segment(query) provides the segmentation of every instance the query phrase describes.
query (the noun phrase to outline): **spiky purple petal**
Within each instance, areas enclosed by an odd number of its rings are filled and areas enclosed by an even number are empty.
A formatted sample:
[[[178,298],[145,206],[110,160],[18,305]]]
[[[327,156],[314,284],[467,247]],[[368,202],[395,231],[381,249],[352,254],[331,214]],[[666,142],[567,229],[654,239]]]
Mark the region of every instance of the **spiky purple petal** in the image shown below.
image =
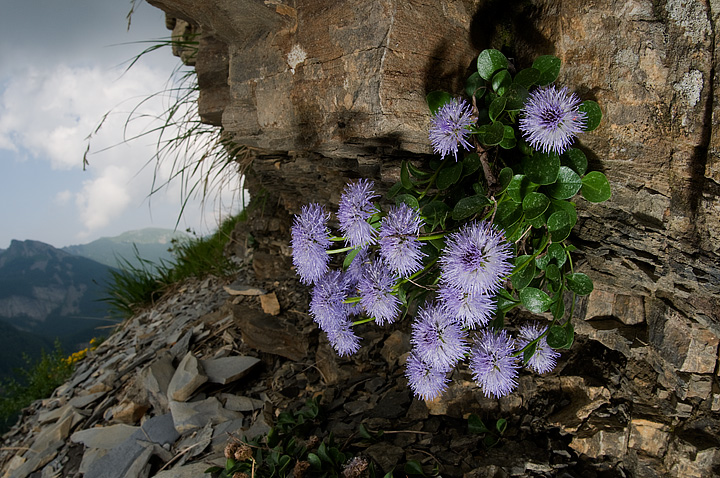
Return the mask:
[[[565,152],[573,142],[576,135],[584,131],[586,123],[586,114],[578,109],[582,101],[574,93],[570,93],[565,86],[558,90],[554,85],[537,89],[532,92],[524,105],[519,123],[519,128],[532,147],[545,153],[553,152],[559,154]]]
[[[340,224],[340,229],[345,236],[347,245],[354,247],[372,244],[376,241],[377,231],[370,224],[368,220],[377,210],[370,200],[378,196],[373,191],[374,182],[365,179],[361,179],[354,182],[348,183],[340,199],[337,217]]]
[[[541,374],[549,372],[555,368],[560,353],[550,347],[547,343],[546,337],[542,337],[536,344],[536,351],[527,363],[527,367]],[[517,348],[521,349],[537,338],[545,331],[545,328],[537,323],[523,324],[519,329]]]
[[[406,376],[411,389],[416,397],[426,400],[432,400],[440,395],[447,387],[447,371],[439,370],[424,362],[413,352],[408,357],[406,364]]]
[[[329,215],[320,204],[312,203],[302,207],[300,216],[295,216],[291,232],[291,242],[294,264],[300,277],[301,282],[305,284],[314,283],[325,275],[328,270],[328,265],[330,258],[326,251],[331,245],[327,223]]]
[[[386,216],[382,220],[379,235],[380,254],[382,258],[390,268],[402,277],[407,277],[422,268],[421,260],[424,255],[420,250],[421,244],[418,238],[423,221],[416,210],[403,203],[396,207],[392,207]]]
[[[412,325],[411,341],[417,354],[423,361],[439,370],[448,371],[460,361],[468,350],[468,345],[466,341],[466,334],[459,323],[449,316],[443,308],[437,304],[432,303],[420,309],[416,320]]]
[[[480,385],[486,397],[498,398],[507,395],[516,388],[518,371],[520,364],[519,358],[511,356],[515,351],[514,340],[503,330],[496,334],[486,329],[480,335],[470,354],[470,370],[472,371],[474,380]]]
[[[429,131],[429,138],[434,152],[441,155],[443,159],[451,153],[457,162],[457,154],[460,146],[468,150],[472,149],[471,144],[466,140],[470,135],[469,126],[473,124],[472,113],[472,107],[464,100],[452,99],[450,102],[446,103],[436,112],[431,121],[431,125]]]

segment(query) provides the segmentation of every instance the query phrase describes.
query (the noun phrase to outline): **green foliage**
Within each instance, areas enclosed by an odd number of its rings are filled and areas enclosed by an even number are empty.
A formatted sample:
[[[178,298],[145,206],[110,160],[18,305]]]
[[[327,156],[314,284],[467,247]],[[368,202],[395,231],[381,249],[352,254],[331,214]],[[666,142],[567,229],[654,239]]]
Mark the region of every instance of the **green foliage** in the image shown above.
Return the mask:
[[[467,79],[465,92],[474,97],[478,120],[468,129],[477,141],[477,149],[456,160],[432,161],[425,167],[406,162],[402,165],[400,181],[390,190],[396,199],[417,208],[431,229],[425,233],[434,240],[472,220],[489,220],[504,230],[506,239],[514,245],[515,265],[507,289],[499,294],[497,311],[493,326],[502,328],[505,314],[519,305],[536,314],[551,312],[553,319],[544,333],[518,353],[527,361],[535,351],[537,342],[545,336],[554,348],[568,348],[573,342],[573,332],[567,313],[566,294],[573,295],[569,307],[571,317],[576,295],[588,295],[594,287],[588,275],[574,272],[571,253],[575,248],[567,241],[577,221],[575,198],[580,194],[587,201],[597,203],[610,199],[611,191],[607,178],[599,171],[587,171],[588,161],[583,151],[573,147],[561,153],[535,151],[522,137],[518,128],[518,118],[531,89],[550,84],[557,80],[562,62],[551,54],[537,58],[531,67],[513,74],[514,68],[499,50],[485,50],[477,58],[477,71]],[[586,132],[597,128],[602,118],[601,108],[594,101],[584,101],[579,108],[586,114]],[[431,113],[436,111],[453,98],[446,92],[431,92],[427,98]],[[410,297],[416,284],[433,284],[432,280],[421,276],[400,286],[399,296]]]
[[[490,428],[486,426],[482,420],[475,414],[471,414],[468,418],[468,432],[471,434],[477,434],[484,435],[483,439],[483,443],[487,448],[491,448],[497,445],[505,432],[507,428],[507,420],[503,418],[497,419],[494,427]]]
[[[237,222],[244,218],[245,214],[241,213],[225,220],[214,234],[206,237],[198,237],[180,241],[174,241],[171,250],[175,259],[170,262],[161,261],[159,264],[140,258],[136,250],[135,262],[138,266],[125,259],[119,259],[120,269],[111,272],[112,277],[107,286],[107,295],[102,300],[111,306],[112,312],[122,317],[129,317],[143,308],[150,306],[173,285],[190,278],[203,278],[211,275],[224,278],[234,275],[237,271],[237,265],[224,255],[224,249]]]
[[[20,411],[36,400],[49,397],[56,388],[63,383],[71,376],[75,362],[66,358],[58,341],[56,341],[54,349],[49,353],[42,351],[40,359],[34,362],[25,356],[26,366],[15,371],[18,378],[5,379],[0,385],[2,392],[0,399],[0,432],[7,430],[17,418]]]

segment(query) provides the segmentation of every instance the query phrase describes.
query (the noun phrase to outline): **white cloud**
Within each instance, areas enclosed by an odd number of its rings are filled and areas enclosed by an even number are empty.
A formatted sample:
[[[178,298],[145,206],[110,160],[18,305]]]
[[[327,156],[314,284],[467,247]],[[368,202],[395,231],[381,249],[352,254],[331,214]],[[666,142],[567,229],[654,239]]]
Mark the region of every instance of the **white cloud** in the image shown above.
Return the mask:
[[[104,168],[102,176],[84,182],[82,191],[76,194],[76,203],[81,212],[81,218],[84,225],[89,231],[106,226],[113,218],[122,213],[130,203],[131,197],[126,186],[129,178],[128,171],[115,165]]]

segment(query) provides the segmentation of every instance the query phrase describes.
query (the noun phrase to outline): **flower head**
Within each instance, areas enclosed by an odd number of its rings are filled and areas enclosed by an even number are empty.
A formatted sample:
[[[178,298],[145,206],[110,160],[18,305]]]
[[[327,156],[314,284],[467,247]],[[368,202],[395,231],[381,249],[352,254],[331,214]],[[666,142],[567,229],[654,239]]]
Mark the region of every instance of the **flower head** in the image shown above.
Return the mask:
[[[312,203],[302,207],[300,216],[295,216],[291,232],[291,244],[293,252],[293,262],[300,276],[301,282],[305,284],[316,283],[328,270],[328,265],[330,258],[326,251],[331,244],[327,223],[329,215],[320,204]]]
[[[586,123],[586,114],[578,109],[581,102],[575,93],[570,93],[565,86],[559,90],[554,85],[543,88],[538,88],[531,93],[523,108],[523,115],[519,121],[519,128],[532,147],[545,153],[552,152],[561,154],[567,150],[572,143],[576,135],[584,130]]]
[[[429,134],[429,138],[434,151],[442,156],[443,160],[448,155],[452,154],[457,162],[457,153],[460,145],[467,149],[473,148],[467,140],[470,133],[469,126],[473,124],[472,113],[472,108],[466,101],[462,100],[453,99],[449,102],[444,104],[436,113],[432,119]]]
[[[447,388],[447,371],[437,369],[423,361],[414,353],[411,352],[406,363],[406,376],[414,395],[425,400],[432,400],[441,394]]]
[[[516,378],[518,374],[519,358],[511,356],[515,351],[514,340],[503,330],[496,334],[486,329],[481,334],[471,352],[470,359],[470,369],[473,373],[473,377],[481,387],[486,397],[498,398],[506,395],[513,391],[517,385]]]
[[[536,344],[536,348],[535,352],[528,362],[527,366],[538,373],[547,373],[555,368],[560,353],[550,347],[547,343],[546,337],[542,337]],[[541,335],[546,329],[537,323],[531,323],[520,326],[517,346],[520,350]]]
[[[416,210],[403,203],[399,206],[391,208],[386,217],[382,219],[379,235],[380,255],[389,267],[403,277],[407,277],[422,268],[421,260],[424,255],[420,250],[421,245],[418,239],[420,228],[423,222]]]
[[[360,347],[360,337],[354,334],[352,327],[352,323],[346,318],[334,324],[329,329],[325,330],[330,343],[340,356],[346,356],[351,355],[358,351]]]
[[[348,283],[344,274],[336,270],[331,270],[320,279],[316,283],[311,292],[311,299],[309,308],[311,315],[320,328],[327,332],[333,325],[347,318],[351,311],[351,306],[343,301],[348,297]]]
[[[443,280],[450,286],[465,292],[474,293],[478,292],[493,295],[497,292],[502,280],[511,272],[512,266],[509,261],[511,257],[511,246],[505,240],[503,234],[487,222],[472,222],[464,226],[458,231],[449,235],[445,248],[439,260],[441,267]]]
[[[411,341],[419,358],[428,364],[439,370],[449,371],[462,358],[468,349],[465,333],[460,324],[447,314],[443,308],[436,304],[431,304],[418,311],[418,318],[412,325]]]
[[[397,281],[397,276],[390,271],[384,262],[380,261],[373,261],[364,267],[364,273],[359,281],[357,286],[360,299],[360,305],[365,311],[369,315],[375,318],[378,325],[382,325],[394,322],[399,312],[400,301],[396,295],[392,294],[393,287]]]
[[[346,237],[346,244],[350,246],[355,247],[375,243],[377,232],[370,224],[367,220],[377,211],[370,199],[377,197],[372,189],[374,184],[373,182],[365,179],[360,179],[359,181],[348,183],[345,188],[344,192],[341,196],[337,215],[340,225],[340,229]]]
[[[496,303],[494,297],[482,291],[467,292],[445,284],[441,284],[438,293],[439,301],[450,316],[455,318],[463,327],[473,329],[477,326],[483,326],[489,322],[495,310]]]

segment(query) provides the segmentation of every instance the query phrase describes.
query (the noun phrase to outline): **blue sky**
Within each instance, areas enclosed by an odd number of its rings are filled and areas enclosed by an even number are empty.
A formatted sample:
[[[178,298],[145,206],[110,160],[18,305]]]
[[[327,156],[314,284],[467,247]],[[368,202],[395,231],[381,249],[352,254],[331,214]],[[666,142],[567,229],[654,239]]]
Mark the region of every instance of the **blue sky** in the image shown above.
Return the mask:
[[[154,138],[149,136],[121,145],[127,113],[141,100],[162,90],[179,62],[166,47],[149,54],[125,73],[127,62],[151,44],[136,43],[168,38],[163,12],[143,2],[138,2],[129,31],[126,18],[131,6],[130,0],[1,0],[0,28],[3,32],[3,45],[0,51],[0,212],[0,248],[7,248],[12,239],[35,239],[60,247],[89,242],[95,239],[145,227],[175,227],[180,209],[180,184],[172,184],[147,200],[154,172],[154,166],[144,167],[155,151]],[[190,228],[201,234],[215,228],[222,213],[240,203],[234,184],[202,205],[198,197],[189,204],[177,229]],[[83,172],[82,159],[88,144],[87,138],[107,111],[113,111],[90,143],[89,166]],[[159,97],[143,106],[143,113],[156,116],[169,101]],[[139,121],[131,123],[135,133],[159,124]],[[157,173],[162,180],[169,174],[168,165],[162,165]]]

